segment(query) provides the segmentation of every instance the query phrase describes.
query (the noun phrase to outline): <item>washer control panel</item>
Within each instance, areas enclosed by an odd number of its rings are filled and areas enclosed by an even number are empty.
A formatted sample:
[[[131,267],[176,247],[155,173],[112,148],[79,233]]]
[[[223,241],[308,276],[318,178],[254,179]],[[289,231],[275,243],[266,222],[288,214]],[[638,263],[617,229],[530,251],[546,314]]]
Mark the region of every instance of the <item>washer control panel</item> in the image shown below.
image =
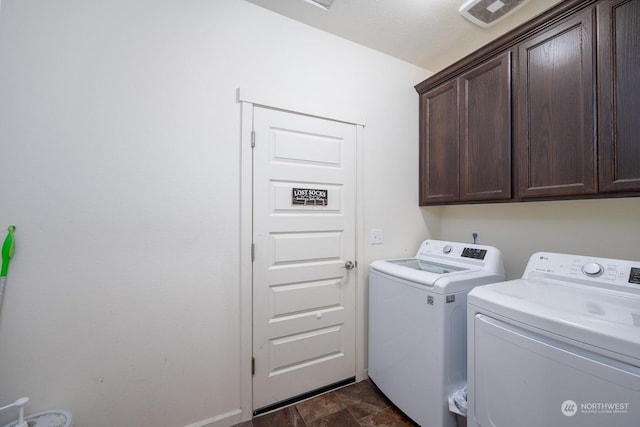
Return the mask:
[[[589,282],[595,285],[599,283],[623,286],[640,290],[640,261],[621,260],[591,257],[576,255],[540,252],[531,256],[523,277],[528,279],[531,273],[571,281]]]
[[[470,268],[469,266],[478,267],[485,271],[497,272],[499,274],[504,274],[504,270],[502,254],[497,248],[484,245],[446,241],[434,240],[429,239],[422,242],[416,257],[418,260],[434,260],[438,262]]]
[[[497,252],[495,248],[486,246],[433,240],[427,240],[422,243],[417,257],[433,256],[433,255],[450,257],[455,258],[467,258],[475,260],[482,261],[487,257],[494,256],[492,252]]]

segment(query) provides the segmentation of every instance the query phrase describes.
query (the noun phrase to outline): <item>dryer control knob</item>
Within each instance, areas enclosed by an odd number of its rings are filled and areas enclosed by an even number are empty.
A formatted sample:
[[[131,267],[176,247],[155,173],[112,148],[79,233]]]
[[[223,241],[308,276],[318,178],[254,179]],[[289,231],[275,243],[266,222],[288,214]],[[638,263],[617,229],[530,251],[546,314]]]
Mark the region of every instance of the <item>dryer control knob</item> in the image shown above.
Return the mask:
[[[445,254],[449,254],[452,250],[452,246],[450,245],[445,245],[443,248],[443,253]]]
[[[603,266],[597,263],[592,262],[583,265],[582,270],[585,275],[592,277],[597,277],[603,274],[604,270]]]

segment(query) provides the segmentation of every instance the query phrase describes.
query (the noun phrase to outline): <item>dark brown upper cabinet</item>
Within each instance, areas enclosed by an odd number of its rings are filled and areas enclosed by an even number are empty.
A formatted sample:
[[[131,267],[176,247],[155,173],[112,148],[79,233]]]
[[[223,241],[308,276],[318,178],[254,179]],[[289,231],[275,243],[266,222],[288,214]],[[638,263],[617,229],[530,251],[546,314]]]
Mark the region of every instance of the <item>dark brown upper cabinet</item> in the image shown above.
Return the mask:
[[[420,106],[421,125],[420,130],[420,204],[429,204],[465,201],[507,199],[511,198],[510,175],[510,54],[506,53],[432,89],[421,95]]]
[[[526,40],[518,46],[518,71],[517,75],[514,124],[515,128],[514,150],[516,154],[517,189],[519,198],[596,194],[597,190],[596,148],[597,136],[595,132],[594,72],[595,34],[594,30],[595,8],[589,8]]]
[[[599,137],[598,141],[599,155],[599,192],[640,191],[640,0],[612,0],[599,3],[597,8],[598,18],[598,109]]]
[[[420,167],[419,180],[420,204],[430,204],[450,202],[459,200],[459,177],[458,173],[459,153],[458,89],[457,82],[453,80],[440,85],[420,96],[420,136],[419,157]]]
[[[565,0],[506,34],[415,86],[420,98],[420,205],[640,196],[640,0]]]
[[[458,79],[460,99],[459,107],[460,115],[460,201],[475,201],[511,199],[511,65],[510,52],[507,52],[465,73]]]

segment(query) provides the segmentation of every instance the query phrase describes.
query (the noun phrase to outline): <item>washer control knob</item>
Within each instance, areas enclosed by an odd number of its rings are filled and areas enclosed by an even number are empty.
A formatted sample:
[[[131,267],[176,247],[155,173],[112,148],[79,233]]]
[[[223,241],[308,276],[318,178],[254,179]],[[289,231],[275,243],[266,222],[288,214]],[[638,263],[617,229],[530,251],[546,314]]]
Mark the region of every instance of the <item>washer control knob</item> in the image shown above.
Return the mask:
[[[445,245],[443,248],[443,252],[444,254],[448,254],[451,253],[452,249],[452,246],[450,245]]]
[[[599,264],[594,262],[589,262],[591,263],[587,263],[582,266],[582,270],[585,275],[592,277],[597,277],[603,274],[604,270],[603,266]]]

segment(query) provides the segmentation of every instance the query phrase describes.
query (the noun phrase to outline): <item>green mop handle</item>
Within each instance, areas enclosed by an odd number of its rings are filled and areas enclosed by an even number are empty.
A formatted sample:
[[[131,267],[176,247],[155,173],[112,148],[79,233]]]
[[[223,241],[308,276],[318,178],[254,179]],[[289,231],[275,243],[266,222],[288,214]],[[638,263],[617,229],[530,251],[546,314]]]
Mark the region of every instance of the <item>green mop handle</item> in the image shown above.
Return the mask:
[[[3,244],[1,253],[2,259],[2,266],[0,272],[0,277],[6,277],[7,275],[9,264],[11,258],[14,254],[15,250],[15,245],[13,235],[16,227],[12,225],[8,227],[8,233],[5,239]]]

